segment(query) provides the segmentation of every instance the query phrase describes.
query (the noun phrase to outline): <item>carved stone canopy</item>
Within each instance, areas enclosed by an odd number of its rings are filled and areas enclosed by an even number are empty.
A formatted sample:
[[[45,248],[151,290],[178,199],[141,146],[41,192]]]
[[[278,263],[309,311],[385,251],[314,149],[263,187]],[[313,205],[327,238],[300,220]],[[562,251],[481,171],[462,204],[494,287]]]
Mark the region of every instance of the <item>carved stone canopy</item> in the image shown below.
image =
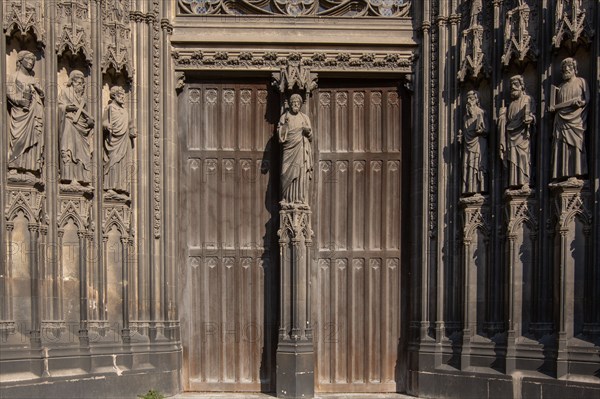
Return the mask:
[[[535,42],[535,33],[531,31],[530,21],[533,10],[525,1],[519,1],[518,5],[507,12],[505,21],[504,46],[504,51],[502,57],[502,62],[506,67],[510,63],[512,58],[515,56],[520,63],[527,57],[534,61],[536,60],[538,52]]]
[[[561,47],[565,41],[570,39],[570,44],[575,45],[580,41],[589,44],[595,33],[589,22],[589,17],[586,7],[581,0],[558,0],[555,7],[555,33],[552,39],[552,43],[556,49]]]
[[[12,0],[3,2],[4,12],[4,30],[6,36],[10,36],[16,31],[24,35],[31,31],[35,34],[36,39],[39,45],[45,45],[45,33],[43,25],[44,18],[43,13],[43,3],[38,0]]]
[[[304,0],[178,0],[178,12],[184,14],[207,15],[270,15],[307,16],[335,16],[358,17],[372,16],[377,17],[409,17],[411,7],[411,0],[340,0],[336,1]]]

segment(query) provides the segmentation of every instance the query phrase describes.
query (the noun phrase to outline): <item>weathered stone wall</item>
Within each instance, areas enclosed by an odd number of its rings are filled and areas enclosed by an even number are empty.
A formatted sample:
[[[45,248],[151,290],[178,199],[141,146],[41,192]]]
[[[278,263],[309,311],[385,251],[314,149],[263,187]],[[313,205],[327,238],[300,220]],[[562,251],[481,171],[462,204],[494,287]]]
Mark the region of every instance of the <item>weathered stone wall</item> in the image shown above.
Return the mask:
[[[0,72],[3,78],[0,149],[1,220],[0,323],[0,376],[2,396],[89,397],[135,395],[154,387],[167,394],[179,391],[180,350],[178,321],[174,301],[175,284],[170,270],[165,266],[174,255],[165,239],[173,232],[161,213],[172,198],[162,182],[167,156],[162,141],[166,83],[161,50],[167,46],[168,25],[160,24],[163,2],[126,0],[13,0],[3,2],[0,17],[5,35],[1,42]]]
[[[598,354],[600,317],[597,299],[600,291],[598,273],[600,148],[598,111],[599,91],[598,85],[600,46],[597,29],[600,10],[596,1],[495,1],[424,1],[421,25],[422,41],[417,91],[423,94],[425,111],[420,120],[422,158],[415,163],[427,191],[417,194],[414,214],[420,216],[415,224],[426,228],[415,243],[413,293],[410,391],[419,395],[453,397],[534,396],[592,394],[598,392]],[[576,60],[575,78],[563,77],[561,64],[566,57]]]

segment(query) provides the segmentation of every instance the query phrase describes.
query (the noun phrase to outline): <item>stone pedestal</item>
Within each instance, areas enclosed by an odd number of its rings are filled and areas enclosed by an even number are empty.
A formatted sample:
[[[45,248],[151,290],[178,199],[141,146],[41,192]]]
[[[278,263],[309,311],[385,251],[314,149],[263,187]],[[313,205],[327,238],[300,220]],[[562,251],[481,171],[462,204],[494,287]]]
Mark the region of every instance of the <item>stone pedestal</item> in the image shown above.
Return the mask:
[[[473,336],[478,333],[479,326],[483,324],[482,313],[478,306],[478,297],[485,294],[485,284],[478,283],[486,280],[487,258],[488,254],[487,247],[490,231],[488,217],[489,210],[488,197],[479,194],[473,196],[460,198],[460,203],[463,213],[463,295],[464,300],[463,305],[463,341],[461,355],[461,369],[465,370],[471,368],[471,343]],[[474,256],[478,251],[477,260]],[[482,238],[484,247],[480,248],[482,242]],[[486,256],[479,256],[482,252]]]
[[[573,178],[563,182],[549,184],[553,192],[556,212],[556,223],[557,239],[555,243],[555,250],[557,266],[555,269],[557,273],[556,279],[559,302],[558,315],[558,337],[557,378],[565,377],[569,372],[569,341],[574,337],[582,333],[583,329],[579,328],[577,319],[584,317],[580,314],[585,311],[584,297],[591,294],[589,287],[577,276],[588,271],[591,263],[590,250],[591,216],[589,209],[589,191],[588,182]],[[579,236],[578,231],[582,232],[584,236]]]
[[[278,232],[280,248],[280,322],[278,343],[276,359],[276,389],[277,397],[288,398],[312,398],[314,394],[314,354],[310,316],[310,268],[311,260],[310,251],[313,233],[311,226],[311,212],[309,206],[304,204],[289,204],[282,201],[280,215],[280,228]]]
[[[539,258],[536,253],[537,245],[537,236],[538,226],[535,218],[531,212],[536,203],[532,191],[528,188],[523,189],[505,190],[505,196],[507,223],[507,255],[508,305],[508,313],[509,311],[507,338],[506,373],[513,373],[516,369],[516,347],[517,339],[528,332],[531,320],[526,318],[531,317],[533,296],[532,287],[539,280],[539,276],[533,277],[535,268],[534,262]]]

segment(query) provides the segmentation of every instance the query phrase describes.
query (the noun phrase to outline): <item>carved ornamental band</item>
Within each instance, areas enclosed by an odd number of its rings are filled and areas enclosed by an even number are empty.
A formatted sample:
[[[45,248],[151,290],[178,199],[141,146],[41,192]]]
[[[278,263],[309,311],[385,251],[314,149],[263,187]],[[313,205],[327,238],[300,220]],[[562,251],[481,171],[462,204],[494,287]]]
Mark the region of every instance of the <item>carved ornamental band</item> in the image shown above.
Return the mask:
[[[357,17],[371,16],[390,17],[410,17],[411,0],[341,0],[337,1],[325,0],[195,0],[178,0],[179,12],[183,14],[210,15],[220,15],[224,14],[237,15],[277,15],[300,16],[334,16]]]

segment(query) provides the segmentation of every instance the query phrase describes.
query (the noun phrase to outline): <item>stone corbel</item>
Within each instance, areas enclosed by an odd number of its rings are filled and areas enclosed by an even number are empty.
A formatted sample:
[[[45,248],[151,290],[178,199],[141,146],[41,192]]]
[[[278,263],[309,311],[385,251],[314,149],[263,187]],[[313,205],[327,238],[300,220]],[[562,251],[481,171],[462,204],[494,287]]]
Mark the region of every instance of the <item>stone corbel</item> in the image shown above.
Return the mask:
[[[176,71],[175,74],[175,89],[177,94],[181,93],[183,90],[185,86],[185,72],[181,71]]]

